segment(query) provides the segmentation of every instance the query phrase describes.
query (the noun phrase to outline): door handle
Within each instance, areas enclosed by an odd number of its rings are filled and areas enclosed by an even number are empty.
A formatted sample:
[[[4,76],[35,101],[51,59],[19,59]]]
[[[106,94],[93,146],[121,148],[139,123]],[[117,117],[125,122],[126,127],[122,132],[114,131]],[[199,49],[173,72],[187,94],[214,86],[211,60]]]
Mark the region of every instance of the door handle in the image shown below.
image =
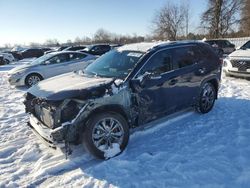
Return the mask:
[[[198,68],[198,72],[201,74],[204,74],[206,70],[206,68],[201,68],[199,70]]]
[[[172,79],[169,81],[169,85],[174,85],[179,81],[176,79]]]

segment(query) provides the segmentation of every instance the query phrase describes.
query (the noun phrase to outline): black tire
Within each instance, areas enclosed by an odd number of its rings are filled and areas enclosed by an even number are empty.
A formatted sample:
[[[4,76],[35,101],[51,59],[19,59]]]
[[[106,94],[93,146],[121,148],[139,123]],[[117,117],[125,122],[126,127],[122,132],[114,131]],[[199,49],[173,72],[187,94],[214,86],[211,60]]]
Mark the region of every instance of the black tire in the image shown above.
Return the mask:
[[[124,117],[119,114],[111,112],[104,112],[106,113],[101,113],[93,116],[87,121],[85,131],[84,129],[83,136],[83,144],[87,150],[88,151],[97,158],[104,159],[106,159],[111,158],[120,154],[126,147],[128,143],[129,137],[129,127],[126,120],[125,121]],[[111,119],[115,120],[119,127],[119,131],[120,130],[122,126],[123,134],[122,138],[120,138],[120,145],[119,143],[120,150],[113,156],[107,156],[105,153],[105,149],[101,150],[100,148],[104,146],[103,144],[102,146],[101,144],[102,142],[107,143],[107,142],[112,145],[111,147],[106,144],[105,146],[109,147],[109,150],[113,146],[114,143],[110,143],[111,142],[112,141],[106,141],[106,139],[115,139],[111,133],[115,134],[118,129],[118,128],[114,129],[114,131],[110,133],[105,132],[107,133],[103,132],[108,130],[99,129],[96,127],[105,127],[107,126],[102,126],[103,121],[105,121],[105,125],[109,123],[110,127],[109,127],[111,130],[111,127],[114,123],[110,126],[111,122],[107,121],[107,119]],[[100,137],[100,139],[94,143],[94,139],[95,141],[94,135],[102,135],[104,134],[105,136]],[[100,141],[100,147],[99,148],[95,145]],[[106,138],[108,133],[110,138]],[[100,132],[96,132],[97,129]],[[114,126],[115,127],[116,123]]]
[[[5,66],[6,65],[10,63],[11,62],[7,59],[4,59]]]
[[[25,85],[29,87],[31,87],[36,84],[42,80],[43,80],[43,77],[41,75],[34,73],[33,74],[29,74],[25,79]],[[36,79],[36,82],[31,80],[32,79]]]
[[[216,92],[215,88],[212,83],[207,82],[209,83],[205,83],[201,88],[200,95],[198,101],[198,103],[196,107],[196,111],[203,114],[208,113],[213,108],[217,93]]]

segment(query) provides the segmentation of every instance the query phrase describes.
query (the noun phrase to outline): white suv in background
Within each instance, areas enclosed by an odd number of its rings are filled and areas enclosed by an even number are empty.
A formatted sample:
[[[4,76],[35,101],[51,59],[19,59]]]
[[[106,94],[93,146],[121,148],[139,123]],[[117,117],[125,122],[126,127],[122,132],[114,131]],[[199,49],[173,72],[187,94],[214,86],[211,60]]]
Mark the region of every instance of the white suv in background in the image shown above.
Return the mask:
[[[15,61],[15,59],[13,55],[9,53],[0,52],[0,56],[2,56],[4,61],[5,61],[5,64],[9,64],[11,62]]]
[[[223,67],[223,71],[224,71],[226,76],[231,76],[229,75],[241,77],[246,77],[250,78],[250,41],[248,41],[241,47],[237,50],[232,53],[225,59],[224,60]]]

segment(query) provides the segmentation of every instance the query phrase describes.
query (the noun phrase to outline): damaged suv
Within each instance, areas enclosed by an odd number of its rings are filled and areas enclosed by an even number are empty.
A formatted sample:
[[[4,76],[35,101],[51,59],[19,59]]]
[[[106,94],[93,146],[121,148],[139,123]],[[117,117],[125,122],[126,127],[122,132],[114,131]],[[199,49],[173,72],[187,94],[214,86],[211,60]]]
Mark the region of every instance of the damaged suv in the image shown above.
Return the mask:
[[[26,112],[30,114],[29,126],[44,140],[52,147],[68,148],[69,143],[82,143],[90,153],[99,158],[110,158],[122,152],[125,148],[129,139],[129,131],[134,128],[184,109],[191,107],[195,108],[199,113],[206,113],[211,110],[217,97],[221,73],[221,62],[210,46],[202,42],[188,41],[181,42],[141,43],[126,45],[109,52],[99,58],[84,70],[59,76],[43,81],[29,89],[27,93],[25,102]]]

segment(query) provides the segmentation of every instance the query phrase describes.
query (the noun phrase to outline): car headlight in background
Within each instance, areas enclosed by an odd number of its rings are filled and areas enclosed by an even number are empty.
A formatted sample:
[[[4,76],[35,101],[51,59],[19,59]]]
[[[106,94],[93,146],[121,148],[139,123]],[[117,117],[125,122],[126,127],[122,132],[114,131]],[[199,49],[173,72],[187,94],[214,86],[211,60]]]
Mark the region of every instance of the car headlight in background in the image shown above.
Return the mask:
[[[20,76],[24,74],[24,72],[17,72],[9,75],[11,76],[9,77],[16,77]]]
[[[232,68],[231,59],[228,57],[224,59],[223,62],[223,67],[226,68]]]
[[[224,59],[223,62],[223,67],[227,67],[228,65],[227,60]]]

